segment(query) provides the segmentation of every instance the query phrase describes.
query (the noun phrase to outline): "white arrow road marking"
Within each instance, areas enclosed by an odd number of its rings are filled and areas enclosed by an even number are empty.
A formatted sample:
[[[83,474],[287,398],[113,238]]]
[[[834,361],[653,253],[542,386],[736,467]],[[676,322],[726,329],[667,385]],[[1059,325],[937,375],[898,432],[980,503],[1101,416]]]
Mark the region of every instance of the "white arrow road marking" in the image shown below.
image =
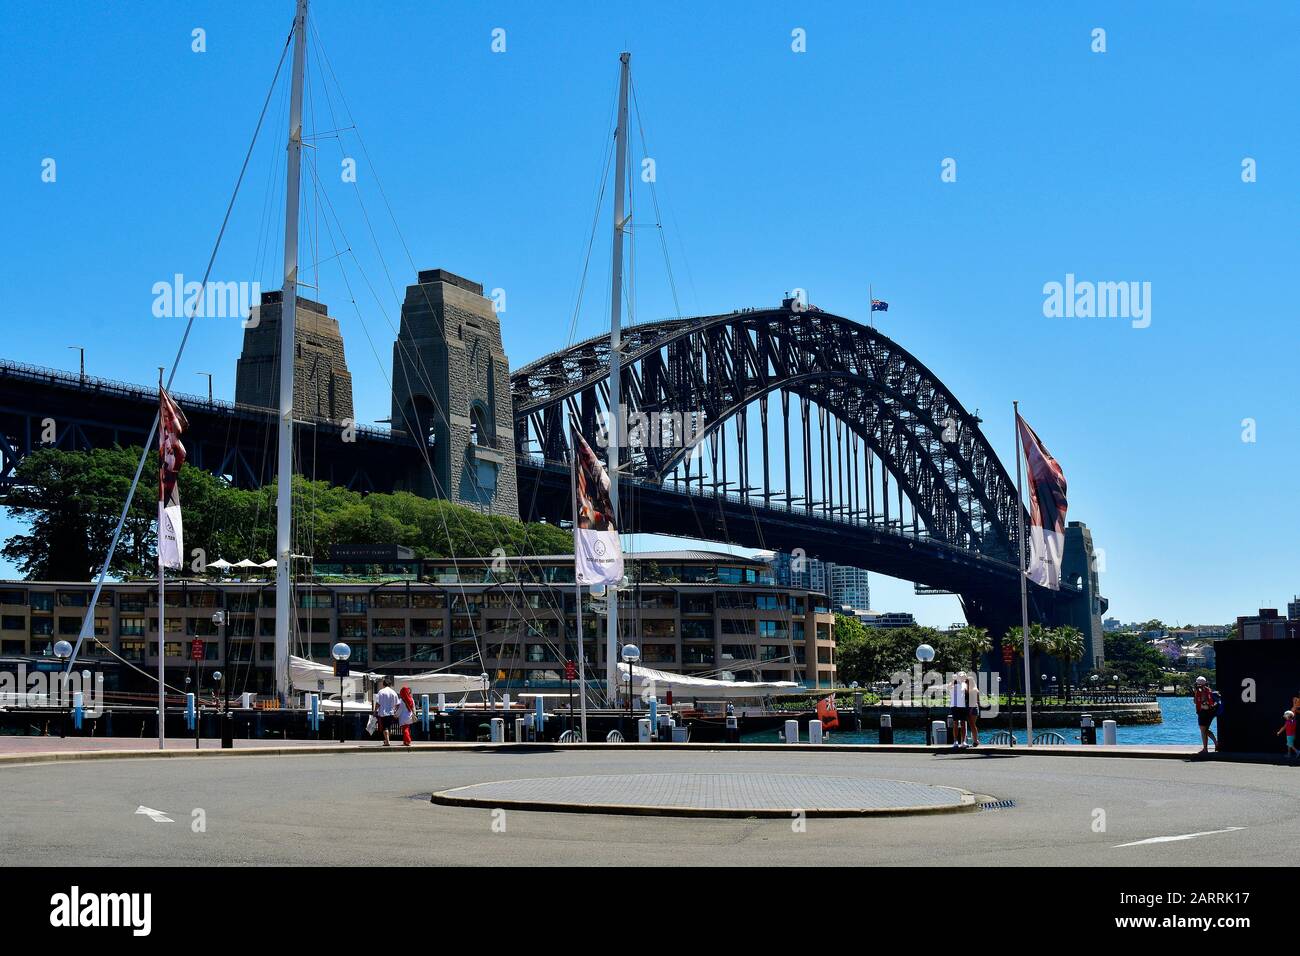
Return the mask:
[[[1208,835],[1212,835],[1237,831],[1245,829],[1245,827],[1229,827],[1224,829],[1198,832],[1180,835],[1155,837],[1118,845],[1112,848],[1117,848],[1151,844],[1155,844],[1188,840]]]
[[[160,823],[170,823],[175,822],[165,812],[146,807],[142,805],[136,809],[135,814],[140,815],[145,815],[155,822]]]

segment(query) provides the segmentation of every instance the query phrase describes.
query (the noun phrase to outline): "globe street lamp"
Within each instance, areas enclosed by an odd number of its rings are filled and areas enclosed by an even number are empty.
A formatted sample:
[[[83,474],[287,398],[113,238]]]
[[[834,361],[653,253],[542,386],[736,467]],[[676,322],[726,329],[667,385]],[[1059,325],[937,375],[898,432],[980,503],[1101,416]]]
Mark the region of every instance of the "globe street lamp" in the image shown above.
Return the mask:
[[[338,724],[338,740],[343,743],[344,737],[344,679],[349,673],[349,660],[351,652],[349,645],[343,642],[338,642],[331,648],[331,655],[335,662],[335,670],[340,680],[340,687],[339,704],[340,714]]]
[[[72,645],[67,640],[60,640],[53,646],[53,653],[60,663],[60,679],[61,695],[66,695],[67,681],[67,676],[62,666],[70,657],[73,651]],[[68,714],[65,712],[62,720],[61,737],[67,737]]]
[[[926,740],[927,745],[932,745],[932,729],[929,716],[928,700],[926,696],[924,677],[924,665],[934,660],[935,653],[934,648],[928,644],[922,643],[916,648],[915,655],[920,665],[920,683],[925,722]]]

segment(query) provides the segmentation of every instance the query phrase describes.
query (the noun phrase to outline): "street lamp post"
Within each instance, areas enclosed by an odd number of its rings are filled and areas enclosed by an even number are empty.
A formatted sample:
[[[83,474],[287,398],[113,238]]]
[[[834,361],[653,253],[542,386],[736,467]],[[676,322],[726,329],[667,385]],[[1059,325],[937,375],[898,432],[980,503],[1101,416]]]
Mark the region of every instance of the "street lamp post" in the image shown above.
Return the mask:
[[[622,661],[628,665],[628,706],[629,734],[633,731],[635,726],[633,722],[633,675],[635,662],[640,659],[641,653],[637,646],[629,643],[623,646],[620,654]]]
[[[331,648],[331,655],[335,662],[335,669],[340,681],[338,739],[340,743],[344,741],[344,725],[343,721],[344,715],[344,679],[349,673],[349,660],[351,652],[349,645],[343,642],[338,642]]]
[[[934,647],[922,642],[916,649],[915,656],[920,665],[921,691],[924,713],[926,740],[927,745],[932,745],[932,730],[926,693],[924,677],[924,666],[933,660],[935,655]]]
[[[67,348],[78,351],[80,356],[79,367],[79,381],[84,385],[85,379],[85,348],[77,345],[69,345]]]
[[[66,640],[57,641],[53,648],[54,655],[60,661],[60,697],[66,696],[67,682],[67,675],[63,665],[71,655],[73,650],[72,645]],[[61,724],[61,737],[66,737],[69,718],[68,711],[61,706],[60,708],[63,713]],[[72,706],[69,701],[68,707]]]
[[[208,383],[208,401],[211,406],[213,400],[213,376],[211,372],[199,371],[194,374],[201,376],[206,376]]]

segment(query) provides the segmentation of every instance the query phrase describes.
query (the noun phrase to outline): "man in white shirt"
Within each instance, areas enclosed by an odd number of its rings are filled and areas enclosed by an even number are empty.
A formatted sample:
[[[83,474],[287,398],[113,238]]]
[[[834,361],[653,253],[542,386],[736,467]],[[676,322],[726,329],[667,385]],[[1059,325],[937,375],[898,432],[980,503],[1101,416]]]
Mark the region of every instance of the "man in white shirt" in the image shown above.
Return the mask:
[[[964,671],[957,674],[949,685],[949,702],[953,733],[952,747],[957,748],[966,748],[965,736],[967,720],[969,716],[966,676]]]
[[[392,679],[385,677],[382,683],[382,688],[375,697],[374,709],[381,727],[385,747],[391,746],[390,737],[390,729],[394,722],[400,699],[398,695],[392,688]]]

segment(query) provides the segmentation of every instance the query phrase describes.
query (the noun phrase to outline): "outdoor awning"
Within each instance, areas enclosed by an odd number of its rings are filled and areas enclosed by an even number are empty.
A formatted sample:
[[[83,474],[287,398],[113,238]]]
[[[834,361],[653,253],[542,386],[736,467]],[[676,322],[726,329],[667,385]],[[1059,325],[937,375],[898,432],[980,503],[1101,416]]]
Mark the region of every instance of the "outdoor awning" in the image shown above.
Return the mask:
[[[395,686],[409,686],[413,694],[448,694],[481,693],[485,688],[482,678],[436,671],[405,675],[392,675]],[[295,688],[302,691],[328,693],[337,691],[339,685],[332,666],[290,655],[288,662],[291,682]],[[374,679],[382,675],[352,669],[349,676],[353,679],[361,678]]]
[[[767,681],[753,682],[715,679],[686,674],[677,674],[636,666],[633,671],[633,678],[639,690],[643,690],[652,685],[657,695],[663,695],[670,689],[675,696],[735,699],[800,694],[809,694],[809,689],[794,681]],[[619,662],[618,666],[621,680],[626,683],[628,671],[627,663]]]

